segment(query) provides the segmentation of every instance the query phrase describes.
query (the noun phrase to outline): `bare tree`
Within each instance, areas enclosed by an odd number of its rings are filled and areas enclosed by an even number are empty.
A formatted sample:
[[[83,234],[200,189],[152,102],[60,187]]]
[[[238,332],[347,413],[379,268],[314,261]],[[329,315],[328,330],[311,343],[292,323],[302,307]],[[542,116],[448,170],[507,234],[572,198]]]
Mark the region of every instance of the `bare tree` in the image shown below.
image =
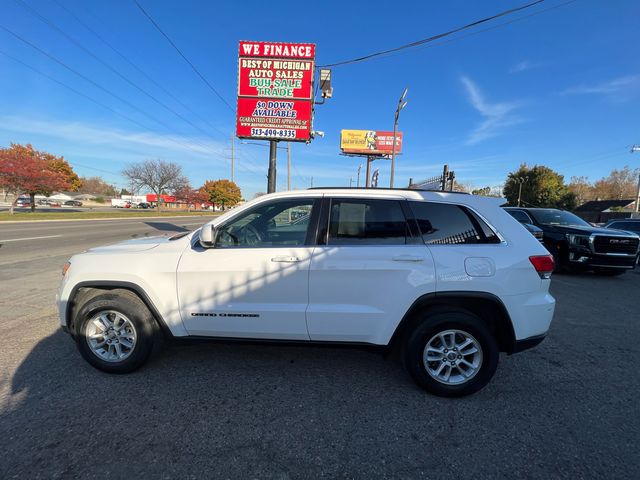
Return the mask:
[[[158,159],[156,160],[147,160],[141,163],[132,165],[124,169],[122,173],[136,189],[147,188],[157,195],[158,200],[157,205],[158,211],[160,211],[161,199],[160,195],[179,190],[183,188],[189,184],[188,179],[183,175],[181,166],[172,162],[168,162]]]

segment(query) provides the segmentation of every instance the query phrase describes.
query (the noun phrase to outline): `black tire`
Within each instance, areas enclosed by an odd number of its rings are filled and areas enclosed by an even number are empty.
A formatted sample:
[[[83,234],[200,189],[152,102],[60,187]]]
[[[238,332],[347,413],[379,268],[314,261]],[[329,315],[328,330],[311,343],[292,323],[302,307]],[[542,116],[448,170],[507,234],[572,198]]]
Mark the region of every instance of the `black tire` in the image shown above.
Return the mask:
[[[488,384],[497,369],[499,350],[496,340],[484,322],[476,316],[465,312],[447,311],[427,314],[408,337],[405,344],[404,356],[405,366],[416,383],[423,389],[432,394],[445,397],[456,397],[468,395],[476,392]],[[428,343],[440,333],[455,330],[473,337],[481,347],[480,354],[480,360],[475,374],[468,379],[456,384],[448,384],[438,380],[428,372],[423,356]],[[436,367],[439,363],[429,362]],[[448,361],[441,360],[447,365]]]
[[[618,276],[623,274],[627,271],[626,269],[606,268],[596,268],[598,269],[594,269],[594,273],[601,276]]]
[[[140,299],[133,293],[125,290],[119,290],[98,295],[92,298],[79,309],[76,319],[76,341],[78,349],[86,361],[96,368],[108,373],[122,374],[131,372],[141,367],[148,359],[153,349],[156,335],[156,323],[148,309]],[[90,324],[99,314],[105,312],[114,312],[123,316],[130,321],[135,331],[135,341],[132,348],[128,350],[127,356],[122,360],[114,360],[108,361],[100,357],[91,347],[87,338],[87,331],[93,328]],[[116,317],[111,313],[111,318]]]

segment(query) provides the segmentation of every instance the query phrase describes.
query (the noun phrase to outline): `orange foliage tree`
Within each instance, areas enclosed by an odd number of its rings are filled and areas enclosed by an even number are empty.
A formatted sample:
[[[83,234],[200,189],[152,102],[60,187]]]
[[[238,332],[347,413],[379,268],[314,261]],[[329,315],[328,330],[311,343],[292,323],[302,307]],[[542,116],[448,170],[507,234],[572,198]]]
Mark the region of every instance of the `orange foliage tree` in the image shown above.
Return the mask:
[[[0,148],[0,186],[16,196],[9,212],[13,215],[13,209],[18,196],[25,193],[30,195],[31,203],[31,210],[35,210],[35,194],[49,195],[56,190],[73,189],[77,184],[78,178],[63,157],[58,157],[49,153],[36,150],[30,145],[11,144],[8,148]]]
[[[210,202],[216,205],[221,205],[223,210],[227,207],[232,207],[242,200],[241,190],[234,182],[224,179],[213,181],[206,181],[200,190],[207,194]]]

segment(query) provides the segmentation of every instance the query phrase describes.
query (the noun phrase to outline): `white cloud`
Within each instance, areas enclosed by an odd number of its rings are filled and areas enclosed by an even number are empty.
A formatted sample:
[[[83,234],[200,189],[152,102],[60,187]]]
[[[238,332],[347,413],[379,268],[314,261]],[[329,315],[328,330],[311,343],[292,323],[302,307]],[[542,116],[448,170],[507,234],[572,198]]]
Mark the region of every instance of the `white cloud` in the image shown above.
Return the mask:
[[[533,62],[525,60],[515,64],[510,67],[509,72],[513,74],[516,73],[520,73],[524,71],[542,67],[542,64]]]
[[[491,103],[487,101],[477,85],[472,80],[464,75],[461,80],[468,96],[469,101],[473,107],[485,118],[470,134],[465,143],[468,145],[474,145],[488,139],[499,135],[503,129],[516,124],[522,123],[523,119],[518,117],[513,114],[516,109],[522,105],[518,102],[507,102]]]
[[[165,135],[149,132],[132,132],[84,123],[37,119],[14,116],[0,117],[0,129],[6,131],[39,135],[65,140],[77,145],[91,146],[93,150],[98,146],[115,150],[128,150],[148,157],[157,155],[159,151],[169,151],[193,157],[212,159],[220,156],[222,150],[226,144],[199,138],[173,135]],[[220,157],[220,162],[226,161]]]
[[[604,82],[589,85],[583,84],[568,88],[560,93],[564,95],[603,95],[613,100],[624,100],[633,95],[640,93],[640,73],[633,75],[628,75],[620,77]]]

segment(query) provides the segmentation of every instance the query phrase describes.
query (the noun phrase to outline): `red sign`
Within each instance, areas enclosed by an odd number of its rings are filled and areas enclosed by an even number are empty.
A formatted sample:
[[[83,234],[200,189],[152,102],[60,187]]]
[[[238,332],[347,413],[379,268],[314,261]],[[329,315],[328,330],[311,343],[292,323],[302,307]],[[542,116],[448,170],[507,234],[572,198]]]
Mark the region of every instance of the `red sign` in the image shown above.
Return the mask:
[[[241,138],[272,139],[292,141],[310,141],[313,98],[313,89],[315,44],[308,44],[241,41],[239,45],[237,122],[236,135]]]
[[[282,58],[294,58],[314,60],[315,56],[315,44],[299,43],[260,42],[244,41],[240,41],[239,46],[239,57],[259,57]]]
[[[176,197],[174,196],[168,195],[164,195],[164,194],[159,197],[161,198],[162,202],[167,203],[175,203],[176,201]],[[157,194],[147,194],[146,197],[146,201],[149,202],[157,202],[158,198]]]
[[[239,58],[239,83],[238,96],[244,96],[282,98],[310,99],[312,94],[312,88],[314,68],[313,61],[272,59]]]
[[[271,139],[281,139],[289,141],[308,141],[310,131],[311,101],[288,100],[255,98],[246,98],[238,97],[236,133],[238,137],[246,138]]]

